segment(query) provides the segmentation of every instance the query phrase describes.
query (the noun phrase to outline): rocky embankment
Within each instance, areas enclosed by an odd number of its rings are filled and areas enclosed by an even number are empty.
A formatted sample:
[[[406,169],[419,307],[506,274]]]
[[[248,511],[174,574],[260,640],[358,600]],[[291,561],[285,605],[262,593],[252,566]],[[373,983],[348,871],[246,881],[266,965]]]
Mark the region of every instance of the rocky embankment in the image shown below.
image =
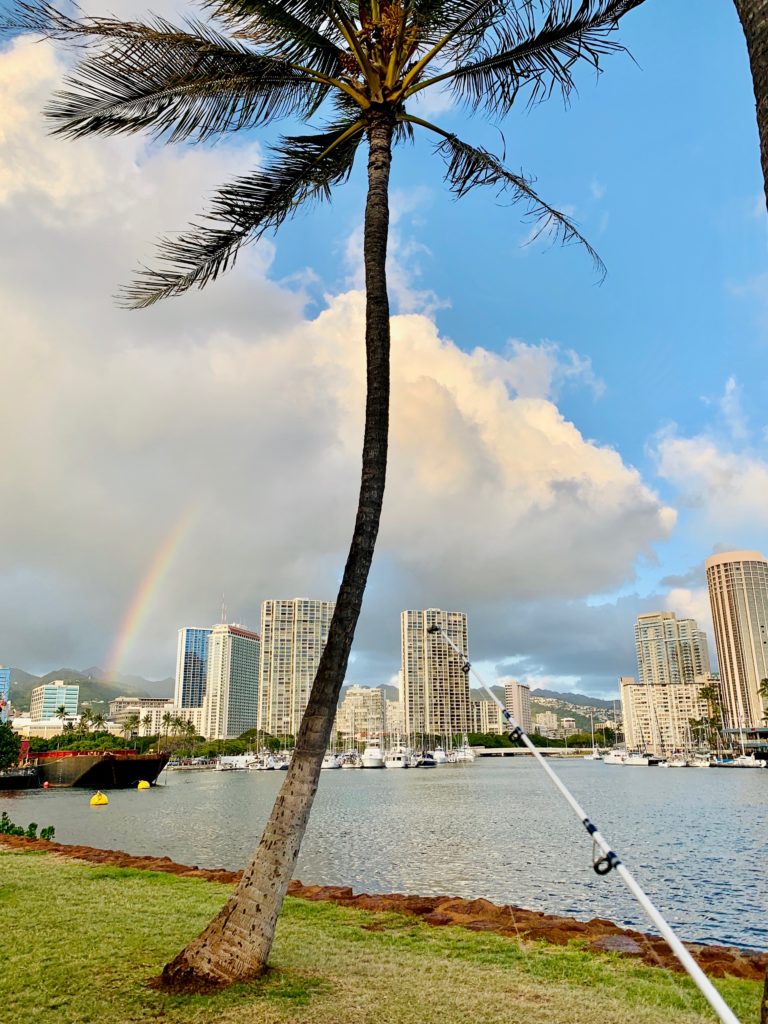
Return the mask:
[[[636,958],[648,964],[677,970],[681,968],[664,941],[656,936],[621,927],[608,920],[596,918],[586,922],[567,917],[545,914],[508,905],[501,906],[484,899],[467,899],[444,896],[377,895],[355,894],[349,887],[309,885],[293,880],[288,889],[290,896],[316,901],[327,901],[372,912],[391,911],[412,915],[433,926],[458,926],[474,931],[494,932],[514,939],[541,940],[560,945],[579,939],[591,951],[616,953]],[[23,850],[44,850],[70,859],[163,872],[232,884],[239,880],[241,873],[219,869],[206,869],[178,864],[165,857],[135,856],[121,852],[0,835],[0,844]],[[768,967],[768,954],[731,947],[686,943],[687,947],[705,972],[714,977],[726,976],[761,981]],[[384,927],[373,920],[367,928],[374,930]]]

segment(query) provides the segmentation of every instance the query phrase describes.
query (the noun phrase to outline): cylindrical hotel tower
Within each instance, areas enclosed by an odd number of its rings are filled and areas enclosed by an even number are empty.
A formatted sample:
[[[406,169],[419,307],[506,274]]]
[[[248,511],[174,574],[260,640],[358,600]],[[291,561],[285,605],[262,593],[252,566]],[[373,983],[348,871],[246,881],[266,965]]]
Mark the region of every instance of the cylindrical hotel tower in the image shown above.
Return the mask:
[[[766,701],[759,693],[761,681],[768,678],[768,563],[758,551],[731,551],[715,555],[706,560],[707,581],[716,641],[724,708],[725,724],[731,728],[762,726]]]

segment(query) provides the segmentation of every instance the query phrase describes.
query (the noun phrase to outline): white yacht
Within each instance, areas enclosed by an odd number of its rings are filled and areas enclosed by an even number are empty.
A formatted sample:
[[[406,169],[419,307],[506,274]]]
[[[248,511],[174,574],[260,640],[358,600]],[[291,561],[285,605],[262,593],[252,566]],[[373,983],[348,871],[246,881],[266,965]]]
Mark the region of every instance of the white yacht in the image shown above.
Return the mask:
[[[603,762],[606,764],[617,764],[621,765],[625,763],[627,756],[627,750],[620,748],[614,748],[607,752],[603,757]]]
[[[410,768],[410,753],[401,747],[390,749],[386,754],[384,760],[384,764],[386,768]]]
[[[742,753],[733,760],[732,767],[741,768],[765,768],[767,764],[763,761],[755,758],[754,753],[750,753],[749,755]]]
[[[340,760],[337,755],[331,752],[329,752],[324,755],[321,765],[321,770],[340,769],[342,765]]]
[[[366,746],[362,754],[362,766],[365,768],[385,768],[385,763],[384,756],[381,747],[377,744],[371,744]]]
[[[473,763],[475,759],[475,755],[469,744],[468,737],[465,733],[462,739],[462,744],[451,752],[453,756],[452,759],[454,763]]]
[[[444,765],[448,763],[448,758],[445,751],[441,745],[437,745],[432,752],[432,755],[436,766]]]

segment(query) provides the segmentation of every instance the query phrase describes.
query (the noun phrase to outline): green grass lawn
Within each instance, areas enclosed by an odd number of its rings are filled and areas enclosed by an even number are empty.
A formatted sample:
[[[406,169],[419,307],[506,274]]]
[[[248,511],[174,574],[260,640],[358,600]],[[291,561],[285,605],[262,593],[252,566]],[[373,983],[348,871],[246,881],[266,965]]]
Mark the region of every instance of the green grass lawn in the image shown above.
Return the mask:
[[[500,936],[426,925],[415,919],[395,914],[372,914],[329,904],[287,899],[272,957],[273,970],[259,983],[236,986],[214,996],[165,996],[146,985],[222,904],[230,889],[199,879],[65,861],[52,855],[1,851],[0,862],[0,1019],[15,1024],[122,1024],[127,1021],[160,1024],[281,1024],[288,1021],[321,1024],[583,1024],[687,1024],[714,1019],[707,1006],[684,977],[615,957],[537,943],[524,945]],[[728,979],[717,984],[744,1024],[756,1024],[759,1014],[760,985]]]

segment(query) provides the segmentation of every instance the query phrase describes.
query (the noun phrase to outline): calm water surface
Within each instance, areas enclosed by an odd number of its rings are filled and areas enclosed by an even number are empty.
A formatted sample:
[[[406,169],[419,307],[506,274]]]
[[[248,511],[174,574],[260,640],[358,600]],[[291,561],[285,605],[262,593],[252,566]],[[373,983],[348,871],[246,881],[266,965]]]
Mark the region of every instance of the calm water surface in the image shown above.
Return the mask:
[[[615,874],[599,878],[591,868],[591,845],[582,827],[530,758],[480,759],[469,767],[446,767],[428,771],[324,771],[296,875],[307,883],[351,885],[356,891],[455,895],[475,897],[586,919],[597,916],[649,930],[646,920]],[[685,939],[768,948],[768,826],[768,771],[636,769],[585,761],[555,762],[555,767],[652,898]],[[162,784],[149,791],[112,791],[108,808],[90,808],[86,790],[50,790],[0,797],[0,804],[18,824],[55,825],[57,840],[161,856],[205,867],[242,868],[258,839],[284,772],[163,772]]]

